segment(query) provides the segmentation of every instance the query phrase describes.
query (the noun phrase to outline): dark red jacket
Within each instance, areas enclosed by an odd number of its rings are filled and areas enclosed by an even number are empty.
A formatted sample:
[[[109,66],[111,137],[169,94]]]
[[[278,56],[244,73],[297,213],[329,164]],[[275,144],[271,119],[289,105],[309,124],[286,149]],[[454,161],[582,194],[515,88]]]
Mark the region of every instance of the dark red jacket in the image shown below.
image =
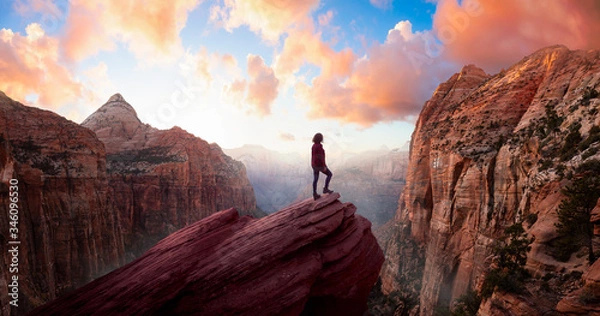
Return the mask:
[[[323,148],[321,143],[314,143],[312,147],[312,154],[311,165],[312,167],[321,168],[326,167],[325,158],[325,152]]]

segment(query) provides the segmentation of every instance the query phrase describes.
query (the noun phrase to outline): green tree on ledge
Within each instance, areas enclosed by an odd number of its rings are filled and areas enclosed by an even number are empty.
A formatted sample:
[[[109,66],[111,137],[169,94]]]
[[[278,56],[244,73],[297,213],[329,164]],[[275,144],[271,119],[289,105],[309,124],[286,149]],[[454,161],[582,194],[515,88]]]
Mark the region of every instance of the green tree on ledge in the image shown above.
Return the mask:
[[[506,292],[515,293],[521,293],[524,289],[524,280],[530,277],[528,271],[524,268],[527,260],[527,252],[531,249],[530,245],[534,240],[527,237],[521,223],[517,223],[505,229],[505,241],[495,246],[492,251],[494,256],[493,261],[494,268],[489,271],[485,278],[481,291],[481,298],[489,298],[496,289]]]
[[[566,196],[561,202],[557,211],[558,221],[555,225],[557,229],[558,237],[556,243],[555,257],[560,260],[565,261],[569,260],[571,254],[579,250],[584,246],[588,248],[588,259],[591,265],[596,259],[592,242],[594,236],[593,232],[594,226],[590,221],[591,213],[600,197],[600,161],[596,160],[592,160],[581,165],[578,169],[578,175],[573,182],[561,191]]]

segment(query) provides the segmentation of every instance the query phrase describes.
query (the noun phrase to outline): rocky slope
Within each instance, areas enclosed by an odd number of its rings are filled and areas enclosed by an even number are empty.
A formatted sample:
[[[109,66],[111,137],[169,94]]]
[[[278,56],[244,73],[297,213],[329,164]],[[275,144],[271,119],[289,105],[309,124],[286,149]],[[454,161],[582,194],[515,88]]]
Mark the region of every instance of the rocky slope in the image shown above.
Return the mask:
[[[585,256],[573,256],[565,263],[551,257],[555,235],[556,210],[563,197],[560,190],[570,182],[569,177],[582,162],[600,158],[597,142],[589,142],[582,146],[585,139],[594,139],[592,126],[600,125],[599,102],[596,91],[600,90],[600,51],[571,51],[561,45],[543,49],[525,58],[501,73],[491,76],[475,66],[467,66],[438,87],[421,112],[412,138],[407,180],[392,227],[392,233],[386,244],[386,260],[381,275],[383,292],[395,295],[405,305],[404,312],[412,314],[433,315],[436,306],[448,306],[469,289],[480,289],[484,274],[489,270],[492,244],[504,238],[504,228],[526,219],[533,219],[525,227],[529,236],[535,238],[527,259],[527,268],[537,278],[544,276],[545,285],[555,284],[566,275],[584,272],[588,267]],[[501,304],[488,303],[492,309],[480,309],[480,315],[507,314],[524,315],[518,308],[530,305],[529,315],[541,315],[556,310],[556,304],[569,288],[561,285],[550,289],[551,295],[534,287],[537,280],[528,285],[528,295],[507,299],[504,310],[496,310]],[[567,143],[567,135],[576,131],[580,133],[582,139],[572,144]],[[503,293],[495,293],[492,299]]]
[[[7,284],[11,283],[13,274],[19,278],[19,308],[12,308],[12,315],[19,315],[34,307],[57,297],[124,263],[124,247],[121,228],[109,189],[104,146],[91,131],[54,113],[26,106],[12,100],[0,91],[0,204],[4,213],[0,217],[0,274],[0,315],[11,315]],[[11,179],[18,180],[18,231],[15,239],[9,232],[9,228],[14,227],[8,217],[9,195],[9,184]],[[18,275],[8,272],[13,257],[8,255],[8,241],[19,240],[17,260]]]
[[[119,93],[110,98],[108,102],[87,118],[81,125],[92,130],[105,145],[108,175],[111,192],[118,207],[124,234],[126,250],[132,254],[129,259],[138,256],[159,240],[182,227],[223,209],[235,207],[242,211],[251,213],[256,211],[256,203],[252,187],[247,178],[244,165],[224,154],[217,144],[211,144],[177,127],[167,130],[159,130],[141,122],[132,106],[127,103]]]
[[[34,310],[34,315],[184,315],[362,315],[366,307],[366,299],[383,262],[383,255],[370,230],[370,222],[354,213],[356,209],[352,204],[339,202],[339,194],[331,194],[315,202],[310,199],[287,207],[267,217],[259,219],[239,216],[235,208],[220,212],[186,227],[165,238],[135,261],[67,295]]]

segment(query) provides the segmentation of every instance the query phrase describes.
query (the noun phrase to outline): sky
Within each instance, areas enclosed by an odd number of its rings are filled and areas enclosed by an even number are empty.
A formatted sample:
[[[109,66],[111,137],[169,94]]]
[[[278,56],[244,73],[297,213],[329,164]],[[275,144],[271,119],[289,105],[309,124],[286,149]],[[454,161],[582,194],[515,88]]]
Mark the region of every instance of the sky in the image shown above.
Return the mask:
[[[491,75],[543,47],[561,44],[573,49],[600,49],[600,38],[594,32],[600,28],[600,1],[594,0],[304,0],[184,0],[162,1],[122,0],[0,0],[0,91],[27,105],[48,109],[79,123],[101,106],[115,93],[120,93],[135,109],[143,122],[162,129],[178,126],[199,137],[228,149],[254,143],[279,152],[306,152],[316,131],[324,134],[326,147],[355,152],[383,148],[406,148],[421,108],[439,85],[467,64],[475,64]]]

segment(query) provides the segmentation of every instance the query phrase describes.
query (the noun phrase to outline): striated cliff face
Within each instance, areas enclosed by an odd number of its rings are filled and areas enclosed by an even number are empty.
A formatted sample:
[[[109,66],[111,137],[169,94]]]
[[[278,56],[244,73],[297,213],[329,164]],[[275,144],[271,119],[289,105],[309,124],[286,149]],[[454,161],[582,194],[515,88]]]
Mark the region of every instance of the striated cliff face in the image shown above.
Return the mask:
[[[370,230],[370,222],[354,213],[356,209],[352,204],[339,202],[339,194],[330,194],[317,201],[310,199],[287,207],[269,216],[259,219],[240,217],[235,209],[222,211],[186,227],[165,238],[135,261],[67,295],[34,310],[34,315],[83,315],[87,314],[114,315],[350,315],[362,315],[366,308],[366,299],[383,262],[383,254]]]
[[[583,148],[577,144],[565,145],[565,136],[576,128],[586,140],[593,125],[600,125],[598,96],[585,95],[591,89],[600,90],[600,51],[571,51],[561,45],[543,49],[525,58],[507,70],[492,77],[475,66],[467,66],[439,86],[420,114],[412,139],[406,186],[400,199],[391,234],[386,243],[386,260],[381,274],[383,291],[388,294],[394,292],[416,303],[406,308],[413,314],[432,315],[436,306],[447,306],[469,289],[478,289],[490,264],[491,245],[502,238],[505,228],[526,218],[536,217],[537,221],[525,226],[527,233],[535,239],[528,256],[527,267],[535,276],[554,275],[585,271],[588,266],[584,258],[574,256],[567,262],[559,262],[550,255],[555,237],[556,208],[563,197],[560,190],[570,181],[563,175],[570,173],[584,161],[599,158],[597,141]],[[513,308],[528,305],[535,315],[554,310],[562,292],[555,291],[556,297],[540,299],[533,289],[527,299],[513,297],[503,312],[481,309],[481,315],[509,313],[523,314]]]
[[[114,206],[107,176],[104,146],[91,131],[51,112],[25,106],[8,98],[4,93],[0,92],[0,203],[3,213],[0,219],[0,249],[3,254],[0,258],[0,315],[11,315],[7,284],[11,283],[12,273],[8,272],[13,257],[8,255],[9,241],[18,240],[18,255],[19,307],[12,310],[12,315],[16,315],[57,297],[89,281],[93,278],[118,267],[124,263],[124,246],[117,211]],[[13,227],[8,217],[9,195],[9,184],[11,179],[18,180],[18,231],[15,239],[9,233],[9,227]]]
[[[211,144],[177,127],[167,130],[159,130],[141,122],[133,108],[123,98],[119,93],[110,98],[108,102],[87,118],[81,125],[93,131],[106,147],[106,157],[110,188],[119,212],[124,234],[126,250],[131,253],[128,260],[138,256],[159,240],[178,229],[223,209],[235,207],[242,211],[251,213],[256,211],[256,203],[252,187],[246,176],[244,165],[224,154],[217,144]]]
[[[19,203],[18,239],[19,243],[19,308],[11,310],[7,290],[13,274],[9,272],[12,256],[3,256],[0,260],[0,315],[18,315],[51,300],[131,261],[168,234],[226,208],[235,207],[242,213],[253,213],[257,211],[252,188],[246,176],[243,164],[226,156],[216,144],[210,144],[178,128],[161,131],[140,122],[133,108],[117,94],[80,126],[51,112],[25,106],[10,99],[0,91],[0,204],[9,206],[9,185],[11,178],[18,181]],[[9,246],[11,222],[3,214],[0,218],[0,250],[6,254]]]

